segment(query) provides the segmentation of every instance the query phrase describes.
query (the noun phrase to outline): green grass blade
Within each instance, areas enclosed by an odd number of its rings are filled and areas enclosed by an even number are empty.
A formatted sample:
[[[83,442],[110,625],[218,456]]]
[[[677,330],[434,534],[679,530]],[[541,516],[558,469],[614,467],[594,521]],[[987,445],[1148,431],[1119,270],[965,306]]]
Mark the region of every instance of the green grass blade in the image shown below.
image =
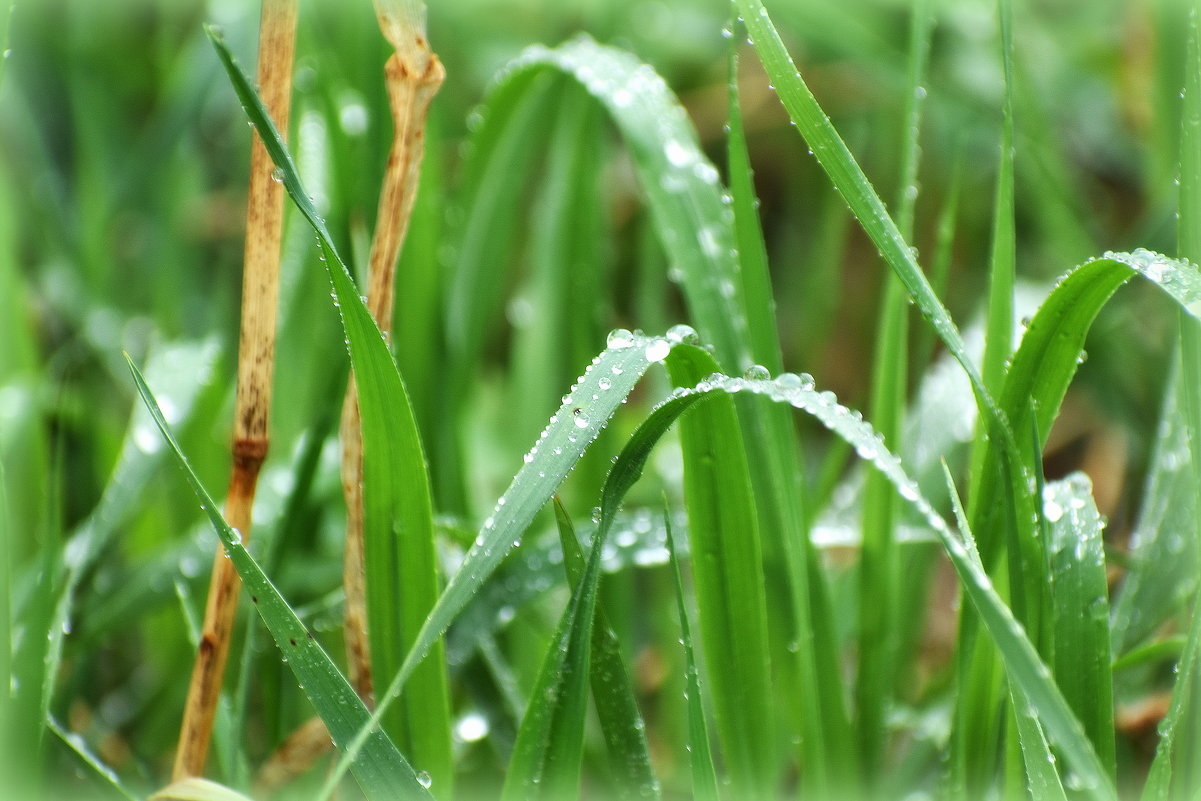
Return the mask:
[[[372,666],[376,676],[393,676],[438,596],[432,508],[428,472],[412,406],[385,339],[363,301],[322,220],[317,216],[291,159],[252,87],[221,40],[209,30],[210,37],[248,114],[276,164],[282,182],[316,232],[346,335],[354,375],[361,418],[364,510],[364,567]],[[450,782],[452,775],[449,698],[441,645],[436,645],[436,657],[414,672],[410,693],[389,714],[384,724],[392,738],[441,786]]]
[[[600,553],[608,522],[603,520],[593,543],[587,566],[577,578],[571,599],[549,644],[520,727],[501,795],[503,801],[523,799],[558,799],[578,796],[592,647],[594,617],[600,573]],[[574,532],[561,530],[561,539],[574,538]],[[566,563],[568,544],[564,541],[564,555]]]
[[[859,456],[888,477],[902,499],[912,506],[938,538],[990,638],[995,643],[1009,677],[1027,699],[1050,743],[1060,754],[1068,770],[1074,771],[1076,786],[1096,798],[1115,799],[1116,789],[1079,723],[1051,677],[1051,673],[981,567],[962,542],[945,523],[903,469],[899,460],[887,450],[878,434],[860,416],[838,403],[832,393],[815,391],[811,378],[784,373],[773,381],[732,378],[714,374],[691,388],[678,389],[641,425],[635,437],[651,438],[651,431],[662,430],[691,405],[718,392],[758,394],[805,411],[854,447]]]
[[[1015,792],[1021,792],[1020,787],[1028,787],[1031,797],[1041,800],[1066,799],[1065,791],[1056,767],[1056,759],[1050,748],[1038,719],[1037,712],[1026,699],[1020,688],[1011,679],[1009,686],[1018,743],[1024,769],[1023,782],[1014,782]],[[1017,766],[1015,761],[1010,767]]]
[[[103,761],[88,745],[80,735],[66,730],[53,716],[48,716],[46,726],[71,750],[79,757],[81,761],[106,783],[114,792],[131,801],[136,801],[139,797],[126,787],[114,770]]]
[[[578,380],[529,452],[524,457],[521,467],[485,522],[459,569],[443,591],[396,675],[378,700],[371,726],[375,725],[382,711],[392,703],[411,673],[510,551],[516,547],[537,513],[544,507],[579,459],[651,364],[665,358],[672,345],[666,339],[642,337],[620,329],[610,332],[607,349],[597,356]],[[327,794],[357,749],[357,740],[326,783]]]
[[[806,85],[774,27],[761,0],[736,0],[736,5],[744,20],[756,50],[782,103],[814,155],[884,258],[905,287],[917,307],[955,358],[963,365],[982,403],[988,397],[977,369],[965,350],[961,336],[950,315],[935,294],[917,262],[915,256],[875,190]]]
[[[1153,635],[1168,617],[1181,608],[1197,587],[1199,542],[1185,534],[1196,518],[1197,500],[1195,477],[1180,386],[1179,364],[1175,363],[1167,381],[1141,505],[1131,538],[1127,572],[1119,588],[1113,611],[1112,638],[1115,654],[1123,655]]]
[[[715,706],[719,743],[730,775],[731,791],[742,797],[767,797],[773,794],[776,766],[771,740],[775,718],[771,689],[766,602],[757,517],[750,481],[750,470],[732,398],[720,398],[682,421],[680,434],[685,470],[684,483],[695,588],[706,670]],[[716,369],[713,357],[696,347],[679,347],[668,358],[668,368],[675,386],[691,386]]]
[[[127,358],[137,389],[169,447],[171,453],[197,497],[237,570],[254,606],[267,626],[302,689],[322,717],[336,746],[345,750],[351,740],[368,722],[367,709],[346,680],[241,542],[240,534],[228,525],[171,434],[168,424],[137,367]],[[373,729],[349,765],[369,798],[395,798],[398,794],[411,798],[429,798],[429,794],[409,764],[382,730]]]
[[[1142,249],[1129,253],[1108,253],[1084,263],[1061,277],[1033,318],[1012,361],[1001,398],[1003,407],[1016,430],[1028,430],[1032,414],[1040,441],[1044,441],[1058,412],[1068,385],[1075,373],[1088,329],[1100,309],[1114,292],[1134,274],[1140,274],[1163,291],[1191,316],[1201,315],[1201,271],[1194,265]],[[985,482],[980,485],[981,502],[986,504],[995,500],[995,487]]]
[[[1169,709],[1159,728],[1160,738],[1143,795],[1143,799],[1195,796],[1199,790],[1196,762],[1201,744],[1201,735],[1196,730],[1201,719],[1201,705],[1198,701],[1198,661],[1201,657],[1201,591],[1195,591],[1187,637],[1180,660],[1176,667],[1176,680]],[[1180,158],[1180,189],[1178,215],[1178,246],[1183,259],[1201,259],[1201,152],[1201,42],[1195,10],[1190,17],[1185,72],[1185,83]],[[1180,334],[1179,410],[1185,427],[1192,470],[1184,472],[1192,478],[1190,490],[1195,502],[1201,485],[1201,446],[1197,433],[1201,428],[1201,325],[1182,313],[1179,320]],[[1176,536],[1187,536],[1201,548],[1201,522],[1196,517]],[[1198,310],[1185,308],[1196,316]],[[1178,747],[1183,753],[1173,754]]]
[[[740,299],[741,290],[730,210],[723,200],[718,172],[701,151],[695,129],[662,78],[628,53],[600,45],[588,38],[579,38],[554,49],[532,47],[510,65],[507,80],[550,67],[571,76],[605,106],[631,152],[661,241],[679,278],[693,319],[704,340],[713,344],[720,363],[730,369],[742,369],[753,361],[747,344],[748,326]]]
[[[977,627],[970,606],[961,615],[960,640],[962,656],[958,661],[960,694],[957,703],[957,722],[952,741],[953,780],[967,793],[979,792],[979,779],[995,770],[996,739],[1002,719],[1016,722],[1028,779],[1034,786],[1051,787],[1041,763],[1046,740],[1019,704],[1021,691],[1009,691],[1015,702],[1015,717],[1007,718],[997,699],[1002,690],[996,672],[994,651],[985,643],[976,640]],[[1002,67],[1002,121],[993,210],[984,345],[981,370],[989,392],[997,393],[1005,380],[1006,366],[1012,351],[1015,266],[1014,145],[1012,9],[1008,0],[998,0],[996,7],[1000,32],[1000,59]],[[972,488],[969,495],[977,535],[982,539],[986,569],[995,571],[995,553],[1001,542],[1011,543],[1011,602],[1020,620],[1029,625],[1033,618],[1026,605],[1027,586],[1035,577],[1025,575],[1023,559],[1036,543],[1022,517],[998,513],[1011,505],[984,507],[985,515],[980,515],[978,483],[995,474],[987,437],[982,435],[990,421],[981,417],[971,451]],[[1020,751],[1011,747],[1004,752],[1010,757],[1009,776],[1020,774],[1016,762]],[[1028,630],[1036,643],[1040,640],[1037,627]]]
[[[773,643],[772,660],[784,670],[785,660],[794,661],[799,685],[792,701],[799,719],[801,748],[807,789],[819,794],[829,792],[829,773],[840,787],[850,787],[859,770],[854,756],[849,717],[842,698],[840,668],[835,657],[837,646],[825,611],[828,592],[823,571],[814,568],[817,557],[805,532],[805,486],[801,476],[795,426],[790,411],[767,404],[743,404],[740,408],[759,517],[769,596],[773,606],[782,595],[790,607],[783,642]],[[731,201],[752,357],[771,374],[783,369],[764,241],[739,102],[736,36],[728,44],[728,133],[727,150]]]
[[[1112,778],[1116,775],[1113,690],[1106,567],[1102,535],[1104,527],[1092,496],[1091,483],[1084,474],[1074,474],[1063,480],[1049,484],[1043,490],[1043,518],[1049,523],[1051,535],[1050,561],[1051,565],[1052,617],[1050,623],[1054,645],[1053,671],[1057,682],[1073,711],[1082,723],[1097,753]]]
[[[660,790],[652,768],[644,721],[639,710],[633,687],[621,654],[620,644],[602,607],[597,607],[592,627],[590,678],[595,707],[608,748],[613,781],[621,798],[659,798]],[[573,588],[577,587],[586,575],[586,562],[567,512],[556,497],[555,510],[564,560]]]
[[[899,501],[885,479],[876,472],[869,472],[865,480],[862,508],[862,544],[859,568],[859,658],[856,676],[856,733],[866,781],[875,788],[886,742],[886,720],[892,700],[891,691],[895,681],[900,623],[908,615],[899,608],[899,564],[894,532],[898,521]],[[877,331],[872,372],[871,417],[883,437],[899,452],[901,445],[908,377],[909,308],[904,287],[894,275],[885,276],[880,325]],[[911,239],[916,198],[921,89],[930,43],[932,23],[928,1],[915,5],[911,16],[908,75],[902,121],[901,163],[898,205],[898,227],[903,236]]]
[[[1003,381],[1006,362],[1012,351],[1014,316],[1015,242],[1013,71],[1012,8],[1009,0],[997,0],[1001,45],[1001,60],[1003,68],[1003,117],[994,205],[990,262],[987,325],[982,372],[987,384],[995,394]]]
[[[690,759],[693,797],[699,801],[717,801],[719,794],[709,735],[704,712],[703,699],[686,606],[679,558],[669,519],[665,516],[667,531],[667,540],[676,592],[677,604],[681,630],[681,642],[685,655],[686,696],[688,711],[688,748]]]

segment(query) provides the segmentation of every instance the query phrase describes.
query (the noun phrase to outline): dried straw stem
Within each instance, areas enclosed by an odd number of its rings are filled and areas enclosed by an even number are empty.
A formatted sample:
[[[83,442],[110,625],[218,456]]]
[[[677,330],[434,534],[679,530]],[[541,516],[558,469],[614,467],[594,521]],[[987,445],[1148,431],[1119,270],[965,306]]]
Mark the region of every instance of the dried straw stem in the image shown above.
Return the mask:
[[[272,179],[273,165],[258,136],[253,136],[244,257],[244,273],[232,469],[225,517],[246,539],[250,535],[252,506],[259,472],[269,445],[268,424],[272,387],[284,187]],[[175,779],[203,774],[229,648],[240,582],[232,565],[219,546],[214,562],[201,638],[189,688],[173,773]],[[297,11],[297,0],[264,0],[262,5],[257,80],[264,103],[280,131],[287,132]]]
[[[425,39],[423,21],[393,13],[386,3],[376,3],[381,31],[396,50],[385,65],[386,83],[394,125],[394,135],[380,197],[369,266],[368,307],[382,331],[391,330],[396,267],[416,194],[424,148],[424,130],[429,104],[444,80],[445,71]],[[341,432],[343,446],[342,477],[347,510],[347,531],[344,564],[344,586],[346,595],[345,634],[351,682],[361,697],[369,701],[372,695],[372,678],[367,631],[364,576],[361,425],[355,385],[352,376],[344,404]]]

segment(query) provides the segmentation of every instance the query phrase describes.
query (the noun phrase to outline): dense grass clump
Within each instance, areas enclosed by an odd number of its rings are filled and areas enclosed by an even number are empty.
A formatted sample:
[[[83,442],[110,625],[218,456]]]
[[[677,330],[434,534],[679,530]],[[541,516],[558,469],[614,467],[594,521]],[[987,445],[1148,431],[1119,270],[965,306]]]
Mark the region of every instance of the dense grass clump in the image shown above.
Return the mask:
[[[0,132],[0,621],[0,795],[5,797],[246,798],[1195,798],[1201,791],[1201,268],[1201,59],[1195,15],[1182,2],[1096,3],[1067,14],[1008,1],[823,3],[439,4],[302,3],[268,0],[260,28],[248,9],[193,3],[21,5],[4,18]]]

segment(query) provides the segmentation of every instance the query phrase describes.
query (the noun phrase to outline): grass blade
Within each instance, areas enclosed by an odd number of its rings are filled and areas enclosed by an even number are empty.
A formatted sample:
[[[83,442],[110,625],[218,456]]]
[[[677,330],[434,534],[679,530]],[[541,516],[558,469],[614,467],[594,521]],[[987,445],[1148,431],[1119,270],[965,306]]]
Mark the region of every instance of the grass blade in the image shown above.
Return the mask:
[[[961,336],[950,315],[935,294],[917,262],[914,254],[876,192],[808,88],[794,64],[760,0],[736,0],[736,5],[744,20],[756,50],[782,103],[814,155],[884,258],[905,287],[919,310],[967,373],[982,403],[987,396],[978,371],[965,350]]]
[[[719,362],[728,369],[741,369],[753,362],[747,343],[748,324],[739,298],[741,292],[731,214],[723,199],[718,172],[702,153],[694,127],[664,81],[652,69],[629,54],[580,37],[557,48],[531,47],[510,65],[503,81],[515,80],[549,67],[571,76],[605,106],[629,148],[643,186],[659,237],[679,278],[692,317],[705,341],[713,343]]]
[[[1112,778],[1116,773],[1108,592],[1102,535],[1104,527],[1092,496],[1091,483],[1085,475],[1079,473],[1047,485],[1043,491],[1043,517],[1050,526],[1050,586],[1052,594],[1052,619],[1048,622],[1054,647],[1053,671],[1068,703],[1083,725],[1097,753]]]
[[[732,792],[742,797],[768,797],[773,795],[776,766],[771,740],[774,725],[767,632],[767,612],[756,511],[750,483],[750,473],[732,398],[720,398],[682,421],[680,434],[685,470],[684,481],[695,587],[707,675],[713,691],[719,741],[729,773]],[[678,347],[667,360],[673,384],[690,387],[717,368],[713,358],[700,348]]]
[[[1196,760],[1201,747],[1201,737],[1196,730],[1201,716],[1201,705],[1198,701],[1198,661],[1201,657],[1201,591],[1195,591],[1187,637],[1180,660],[1176,667],[1176,679],[1168,712],[1159,727],[1160,738],[1143,795],[1143,799],[1167,799],[1175,788],[1177,798],[1198,793]],[[1201,43],[1195,9],[1190,16],[1185,73],[1185,85],[1180,158],[1180,180],[1178,245],[1182,258],[1201,259],[1201,132]],[[1185,427],[1192,470],[1184,473],[1192,478],[1190,492],[1195,504],[1201,484],[1201,446],[1197,434],[1201,420],[1201,328],[1198,321],[1180,313],[1180,369],[1177,388],[1180,394],[1179,410]],[[1177,536],[1188,536],[1201,548],[1201,522],[1195,517]],[[1183,751],[1173,765],[1174,748]],[[1199,310],[1186,308],[1196,317]]]
[[[998,595],[990,579],[963,544],[971,536],[965,532],[964,539],[957,537],[922,495],[915,482],[907,476],[898,459],[887,450],[875,430],[859,416],[837,402],[832,393],[816,391],[810,378],[784,373],[773,381],[736,378],[713,374],[692,388],[677,389],[637,430],[633,438],[645,439],[652,443],[673,420],[698,401],[720,393],[753,393],[802,409],[853,446],[860,457],[888,477],[902,499],[911,505],[935,534],[947,554],[965,592],[977,610],[984,627],[996,645],[1010,680],[1016,684],[1035,712],[1051,746],[1058,750],[1080,789],[1097,798],[1116,799],[1115,788],[1081,726],[1051,677],[1051,673],[1011,612]]]
[[[865,780],[875,790],[886,741],[886,719],[891,704],[901,620],[907,615],[898,607],[900,578],[895,533],[900,503],[883,477],[871,471],[865,478],[862,509],[862,544],[859,567],[859,658],[856,676],[856,731]],[[871,417],[883,437],[898,451],[901,446],[908,378],[909,311],[905,289],[896,276],[887,275],[885,285],[872,370]],[[903,236],[911,239],[917,183],[921,88],[929,49],[932,25],[928,1],[917,4],[911,14],[908,75],[902,122],[900,191],[898,201],[898,227]]]
[[[828,592],[823,571],[815,568],[817,557],[806,533],[805,510],[809,502],[801,474],[797,433],[790,411],[772,405],[749,403],[739,407],[759,519],[770,604],[788,604],[783,641],[773,643],[772,661],[784,670],[788,661],[794,662],[799,684],[793,703],[799,724],[806,788],[820,795],[829,792],[831,778],[840,788],[851,787],[859,770],[853,752],[850,723],[843,699],[836,645],[827,613]],[[778,373],[783,367],[763,233],[759,221],[752,171],[744,133],[738,87],[737,37],[732,36],[728,48],[728,134],[727,149],[730,192],[751,355],[758,364],[750,369]]]
[[[316,232],[346,334],[358,392],[362,437],[364,540],[367,604],[373,668],[378,676],[393,676],[438,596],[431,493],[425,459],[411,402],[384,338],[358,292],[321,219],[316,214],[293,163],[256,94],[222,42],[210,29],[210,36],[238,94],[277,167],[282,183]],[[449,700],[441,645],[431,644],[438,657],[416,670],[410,694],[384,721],[391,736],[406,746],[431,776],[449,782],[451,773]]]
[[[523,458],[523,464],[485,522],[460,567],[441,594],[386,692],[377,698],[377,707],[370,724],[373,728],[384,710],[392,703],[415,668],[510,551],[519,545],[522,535],[582,455],[651,364],[665,358],[672,345],[665,339],[639,336],[618,328],[608,335],[608,348],[595,358],[570,391],[530,451]],[[326,796],[357,751],[358,738],[326,783]],[[359,738],[366,737],[371,729],[364,729]]]
[[[570,603],[564,611],[555,634],[548,647],[519,731],[501,795],[503,801],[523,799],[560,799],[578,795],[592,646],[594,616],[600,573],[601,547],[610,521],[602,520],[593,543],[587,566],[576,582]],[[561,530],[561,538],[574,537],[574,532]]]
[[[597,607],[592,627],[590,682],[596,710],[609,751],[611,772],[620,798],[659,798],[659,787],[652,768],[644,721],[640,712],[628,671],[622,659],[619,641],[608,621],[604,609]],[[556,497],[555,509],[564,559],[573,588],[577,587],[586,575],[586,562],[567,512]],[[597,540],[592,544],[594,549],[604,545],[605,541]]]
[[[176,442],[160,409],[137,367],[126,356],[137,389],[169,447],[171,453],[197,497],[239,574],[246,590],[301,687],[324,721],[336,745],[343,750],[368,721],[367,709],[341,673],[243,545],[239,534],[228,525]],[[416,773],[383,731],[376,729],[371,731],[350,766],[365,793],[371,798],[395,798],[398,793],[410,798],[429,798],[428,792],[417,779]]]
[[[693,797],[699,801],[717,801],[719,796],[717,779],[704,712],[703,700],[684,595],[684,590],[676,544],[671,532],[669,516],[664,515],[667,528],[667,541],[675,584],[681,631],[681,643],[685,651],[686,691],[688,714],[688,748],[690,759]]]

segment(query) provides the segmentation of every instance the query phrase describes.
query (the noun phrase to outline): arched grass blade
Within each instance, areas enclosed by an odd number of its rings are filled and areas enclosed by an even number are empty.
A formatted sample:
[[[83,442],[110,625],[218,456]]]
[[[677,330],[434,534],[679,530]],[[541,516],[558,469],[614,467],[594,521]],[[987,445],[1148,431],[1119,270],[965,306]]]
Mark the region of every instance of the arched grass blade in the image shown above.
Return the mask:
[[[1079,473],[1046,485],[1043,491],[1043,518],[1050,527],[1050,581],[1052,612],[1053,672],[1067,702],[1083,725],[1097,753],[1112,778],[1116,773],[1108,590],[1103,539],[1104,526],[1092,496],[1092,486],[1087,476]]]
[[[611,772],[620,798],[659,798],[660,792],[651,764],[645,726],[621,652],[620,644],[607,619],[604,608],[597,606],[592,625],[590,680],[596,711],[609,752]],[[587,565],[568,514],[556,496],[555,510],[564,560],[573,588],[578,587],[587,574]],[[614,521],[606,521],[604,529],[598,528],[591,548],[596,549],[606,546]]]
[[[172,435],[165,419],[142,375],[126,356],[136,387],[177,463],[201,504],[239,573],[247,593],[276,642],[299,684],[324,721],[336,746],[345,750],[355,734],[365,727],[369,716],[367,710],[347,681],[243,545],[239,534],[226,523],[213,500],[196,475]],[[382,730],[373,728],[349,765],[369,799],[391,799],[400,795],[407,798],[430,798],[429,794],[409,764]]]
[[[740,288],[731,212],[723,198],[719,174],[701,150],[694,127],[663,79],[633,56],[582,36],[555,49],[533,46],[511,63],[500,81],[509,82],[532,71],[550,68],[569,74],[606,107],[631,151],[657,230],[679,279],[693,317],[703,339],[715,347],[719,363],[729,369],[741,369],[752,361],[747,344],[747,321],[739,298]]]
[[[631,438],[645,440],[648,449],[671,423],[692,405],[717,393],[752,393],[802,409],[855,448],[858,455],[887,477],[903,500],[917,511],[939,540],[947,554],[965,592],[977,610],[984,627],[996,645],[1010,680],[1016,685],[1034,711],[1050,745],[1058,751],[1067,769],[1073,771],[1076,785],[1094,798],[1116,799],[1116,789],[1078,721],[1052,679],[1051,674],[1008,607],[1001,600],[985,572],[905,472],[898,459],[887,450],[875,430],[856,413],[839,404],[832,393],[816,391],[811,378],[784,373],[773,381],[736,378],[713,374],[692,388],[678,389],[648,417]]]
[[[356,381],[361,419],[364,511],[364,564],[372,665],[377,676],[393,676],[439,594],[428,471],[412,406],[385,339],[366,307],[300,179],[291,158],[258,97],[226,47],[210,28],[208,33],[244,107],[276,165],[277,175],[304,216],[314,228],[341,315]],[[443,658],[438,658],[416,671],[412,691],[384,722],[391,736],[405,745],[435,779],[451,780],[449,699]]]

